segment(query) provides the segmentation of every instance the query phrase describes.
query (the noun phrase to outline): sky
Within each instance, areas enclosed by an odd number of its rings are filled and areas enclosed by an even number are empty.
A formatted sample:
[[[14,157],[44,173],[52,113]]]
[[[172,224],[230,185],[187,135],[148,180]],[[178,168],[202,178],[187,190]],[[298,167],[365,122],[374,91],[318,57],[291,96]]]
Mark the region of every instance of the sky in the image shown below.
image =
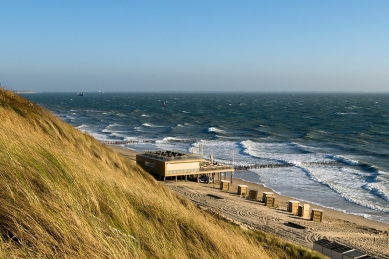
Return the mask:
[[[33,1],[0,1],[0,82],[3,87],[14,90],[31,90],[39,92],[156,91],[291,91],[304,92],[308,91],[389,92],[389,0],[320,0],[314,1],[292,0],[198,1],[103,1],[61,0]]]

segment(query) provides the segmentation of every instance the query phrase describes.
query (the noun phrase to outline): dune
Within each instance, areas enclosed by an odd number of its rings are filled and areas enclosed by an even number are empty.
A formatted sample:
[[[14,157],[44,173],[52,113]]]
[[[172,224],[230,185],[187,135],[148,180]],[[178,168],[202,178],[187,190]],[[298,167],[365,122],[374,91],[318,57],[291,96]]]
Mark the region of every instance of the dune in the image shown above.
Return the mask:
[[[261,231],[250,230],[227,222],[212,214],[201,210],[186,198],[170,189],[162,183],[156,181],[131,160],[60,120],[48,111],[9,91],[0,88],[0,185],[0,258],[7,258],[324,258],[323,256],[306,248],[291,243]]]

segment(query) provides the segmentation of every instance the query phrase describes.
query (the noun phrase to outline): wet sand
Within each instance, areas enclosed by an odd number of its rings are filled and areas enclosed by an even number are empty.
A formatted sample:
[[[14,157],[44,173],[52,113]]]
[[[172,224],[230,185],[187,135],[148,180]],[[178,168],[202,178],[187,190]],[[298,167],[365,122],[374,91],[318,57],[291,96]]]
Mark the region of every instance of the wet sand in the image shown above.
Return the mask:
[[[123,147],[112,145],[106,145],[106,146],[119,153],[120,153],[125,156],[132,160],[136,161],[136,154],[137,156],[138,152]]]

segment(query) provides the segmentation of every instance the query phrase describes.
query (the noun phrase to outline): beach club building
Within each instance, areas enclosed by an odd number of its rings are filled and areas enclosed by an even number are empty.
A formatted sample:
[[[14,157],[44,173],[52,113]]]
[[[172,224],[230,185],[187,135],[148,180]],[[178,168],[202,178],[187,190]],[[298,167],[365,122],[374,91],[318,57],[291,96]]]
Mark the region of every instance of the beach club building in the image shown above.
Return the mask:
[[[178,177],[187,179],[188,176],[199,179],[200,176],[204,175],[215,179],[215,175],[221,180],[221,173],[225,173],[229,172],[232,174],[234,170],[233,166],[221,164],[217,162],[209,161],[205,160],[202,155],[190,153],[171,151],[146,151],[146,152],[136,155],[136,163],[146,171],[154,175],[158,180],[165,180],[168,178],[177,180]]]

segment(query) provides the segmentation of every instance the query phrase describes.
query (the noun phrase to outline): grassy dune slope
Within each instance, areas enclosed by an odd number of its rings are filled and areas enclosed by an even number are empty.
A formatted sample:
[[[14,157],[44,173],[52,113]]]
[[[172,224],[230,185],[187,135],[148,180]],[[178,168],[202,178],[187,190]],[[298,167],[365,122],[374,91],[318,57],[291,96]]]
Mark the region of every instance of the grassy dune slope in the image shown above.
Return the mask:
[[[316,254],[284,242],[272,236],[257,232],[247,231],[219,220],[198,209],[187,200],[178,196],[144,172],[131,161],[112,151],[91,137],[64,123],[47,111],[8,91],[0,89],[0,258],[214,258],[319,258]]]

